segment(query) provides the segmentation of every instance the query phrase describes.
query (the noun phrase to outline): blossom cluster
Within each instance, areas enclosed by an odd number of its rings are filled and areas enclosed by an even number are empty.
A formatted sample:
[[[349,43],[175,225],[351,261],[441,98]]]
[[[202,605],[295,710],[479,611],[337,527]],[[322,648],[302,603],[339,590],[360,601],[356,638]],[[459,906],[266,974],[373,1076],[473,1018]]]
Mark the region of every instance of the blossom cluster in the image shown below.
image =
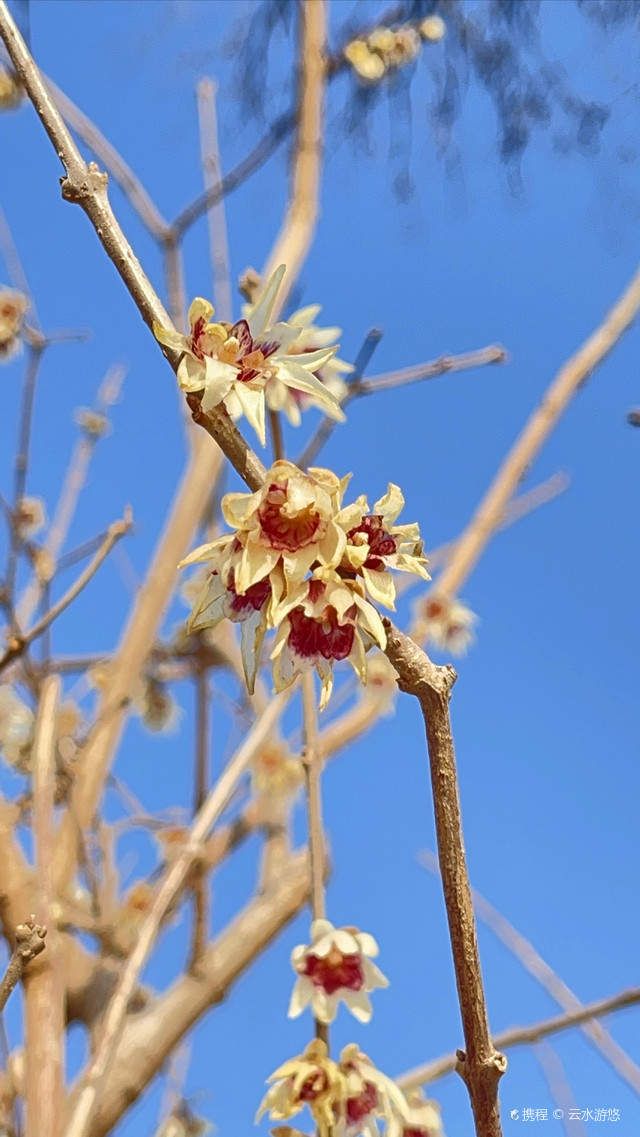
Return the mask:
[[[365,38],[352,40],[344,49],[344,56],[358,76],[366,82],[373,83],[380,81],[386,74],[406,65],[413,61],[420,52],[422,41],[435,43],[442,39],[446,31],[446,27],[441,17],[433,15],[425,17],[417,27],[412,24],[406,24],[394,29],[383,26],[374,29]]]
[[[364,495],[348,506],[342,505],[349,478],[340,479],[328,469],[312,468],[305,473],[287,460],[278,460],[269,470],[263,487],[254,493],[227,493],[221,503],[224,519],[233,530],[194,550],[182,565],[208,561],[210,572],[187,623],[188,632],[214,627],[225,618],[241,624],[242,655],[248,690],[253,691],[263,640],[268,629],[277,629],[272,652],[274,686],[277,692],[289,686],[299,673],[315,667],[322,683],[321,708],[331,695],[334,662],[347,659],[362,682],[367,682],[366,651],[375,644],[385,649],[386,633],[374,603],[393,609],[396,589],[389,569],[411,572],[429,580],[417,524],[395,525],[405,501],[399,488],[392,484],[371,510]]]
[[[156,322],[153,330],[159,342],[180,355],[177,376],[180,387],[187,393],[202,393],[201,406],[206,413],[221,404],[233,418],[246,417],[264,446],[266,409],[284,412],[294,426],[300,424],[300,409],[312,404],[339,422],[345,419],[338,400],[346,393],[342,376],[353,370],[350,365],[336,358],[337,346],[329,346],[339,328],[318,328],[313,322],[320,310],[320,306],[310,306],[293,314],[289,320],[269,325],[285,271],[283,264],[272,275],[254,304],[244,308],[242,318],[234,324],[211,321],[215,309],[207,300],[197,297],[189,308],[189,334],[183,335]]]
[[[20,336],[25,314],[29,306],[28,298],[20,292],[3,286],[0,290],[0,362],[7,362],[20,350],[21,344]]]

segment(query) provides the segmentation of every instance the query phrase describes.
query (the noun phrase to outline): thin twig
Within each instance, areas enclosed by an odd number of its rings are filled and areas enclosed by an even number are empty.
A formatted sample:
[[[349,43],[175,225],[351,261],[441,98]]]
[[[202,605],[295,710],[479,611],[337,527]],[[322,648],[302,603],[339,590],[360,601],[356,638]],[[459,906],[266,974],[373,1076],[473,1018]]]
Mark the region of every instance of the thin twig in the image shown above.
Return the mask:
[[[197,816],[207,797],[209,782],[210,702],[208,674],[206,670],[201,670],[196,679],[196,743],[195,766],[195,786],[193,816]],[[205,866],[201,863],[194,868],[194,924],[189,969],[192,973],[196,972],[208,939],[208,879]]]
[[[51,79],[43,75],[44,81],[67,123],[102,162],[121,189],[145,226],[157,240],[162,240],[169,228],[168,222],[164,219],[137,176],[133,172],[116,149],[104,136],[94,124]]]
[[[562,1110],[561,1119],[566,1137],[588,1137],[587,1131],[581,1120],[569,1116],[575,1104],[576,1099],[568,1083],[563,1064],[556,1050],[548,1042],[538,1042],[534,1048],[534,1053],[547,1083],[549,1091],[557,1105]]]
[[[504,1050],[517,1046],[533,1044],[549,1036],[580,1025],[588,1020],[602,1017],[611,1013],[640,1003],[640,986],[625,990],[613,996],[583,1006],[581,1010],[556,1016],[529,1026],[512,1028],[496,1035],[493,1041],[497,1049]],[[434,1081],[456,1070],[458,1061],[457,1054],[451,1054],[427,1063],[408,1072],[396,1079],[399,1086],[405,1091]]]
[[[326,78],[325,54],[327,31],[327,17],[325,0],[304,0],[298,7],[299,23],[297,118],[298,123],[292,165],[289,201],[280,232],[274,244],[263,272],[263,279],[267,281],[280,264],[287,265],[287,273],[278,295],[276,315],[283,307],[309,250],[319,214],[319,200],[322,160],[324,105]]]
[[[218,320],[231,321],[233,308],[231,289],[229,254],[224,198],[221,196],[208,212],[209,244],[213,283],[213,299]],[[211,78],[202,78],[196,88],[202,169],[205,188],[210,191],[220,187],[222,179],[218,135],[216,107],[217,84]]]
[[[495,1049],[490,1036],[473,909],[464,848],[455,753],[449,714],[449,701],[456,674],[450,666],[436,667],[415,643],[385,620],[387,639],[386,654],[399,675],[399,688],[419,700],[425,723],[430,765],[439,859],[466,1050],[457,1052],[457,1069],[468,1088],[478,1137],[501,1137],[501,1129],[498,1098],[498,1083],[506,1068],[506,1058]]]
[[[9,962],[6,973],[0,982],[0,1013],[2,1012],[13,990],[22,977],[28,963],[44,950],[45,945],[46,927],[36,924],[33,915],[26,923],[18,925],[15,931],[15,947]]]
[[[25,977],[26,1127],[27,1137],[41,1137],[45,1132],[52,1137],[59,1137],[62,1125],[65,1021],[64,1012],[64,985],[61,980],[57,933],[50,908],[54,899],[53,868],[54,806],[56,767],[56,725],[61,686],[59,677],[51,675],[45,680],[42,687],[33,750],[33,824],[38,902],[42,920],[50,929],[47,952],[39,966],[30,970]]]
[[[471,520],[438,582],[437,589],[446,595],[456,596],[502,519],[509,500],[534,459],[570,402],[591,374],[601,363],[634,321],[640,308],[640,270],[638,270],[629,285],[601,324],[559,371],[502,465]]]
[[[53,568],[56,564],[76,511],[81,492],[85,484],[90,461],[99,438],[97,434],[83,432],[73,450],[66,472],[60,495],[44,546]],[[94,412],[102,416],[117,398],[127,370],[123,365],[115,365],[108,370],[100,386]],[[35,577],[26,588],[17,607],[18,625],[25,626],[29,621],[38,603],[41,592],[41,582]]]
[[[11,527],[11,536],[5,580],[5,595],[8,606],[12,609],[19,550],[23,543],[20,527],[19,512],[25,489],[29,462],[31,433],[36,386],[43,352],[42,346],[29,346],[28,355],[23,383],[18,440],[14,470],[13,505]],[[16,624],[12,621],[14,629]]]
[[[321,764],[318,741],[317,707],[313,671],[306,671],[302,678],[303,712],[303,733],[304,743],[302,759],[305,780],[308,838],[311,873],[311,908],[313,920],[324,919],[326,915],[325,892],[325,841],[322,814],[322,802],[320,786]],[[328,1044],[328,1027],[316,1019],[315,1024],[316,1036]]]
[[[0,33],[16,70],[66,171],[61,183],[63,199],[80,205],[92,223],[108,257],[112,260],[146,324],[152,329],[154,321],[165,327],[172,327],[169,316],[136,257],[115,216],[108,199],[106,174],[100,171],[95,163],[85,163],[50,94],[21,36],[4,0],[0,0]],[[192,413],[195,420],[212,435],[250,489],[257,489],[264,477],[264,467],[242,436],[223,407],[216,407],[206,415]],[[164,346],[162,350],[175,372],[179,362],[179,355]]]
[[[77,597],[83,590],[99,569],[116,542],[128,532],[132,524],[131,510],[126,510],[124,519],[111,525],[100,548],[85,569],[69,589],[30,630],[21,635],[15,634],[10,637],[9,646],[0,660],[0,671],[24,652],[27,647],[42,634]]]
[[[471,891],[475,911],[480,919],[484,922],[561,1007],[567,1012],[578,1011],[585,1005],[543,959],[532,944],[491,904],[473,887]],[[614,1040],[606,1029],[600,1023],[586,1023],[580,1029],[605,1059],[636,1093],[640,1093],[640,1069]],[[426,849],[420,856],[420,861],[433,875],[439,875],[439,866],[434,853]]]
[[[505,348],[500,345],[491,345],[485,348],[457,355],[444,355],[433,361],[374,376],[365,381],[350,384],[349,398],[360,397],[430,379],[446,374],[498,363],[502,364],[508,361],[508,354]]]
[[[382,330],[374,327],[369,330],[360,348],[356,357],[347,392],[341,403],[342,408],[348,405],[352,397],[351,390],[358,385],[383,335]],[[337,425],[337,421],[329,415],[325,415],[295,463],[304,470],[313,462],[317,455],[332,435]]]
[[[153,903],[139,932],[136,942],[105,1013],[100,1042],[84,1076],[74,1109],[67,1126],[65,1137],[86,1137],[98,1102],[102,1084],[107,1073],[124,1024],[128,1005],[137,985],[140,973],[152,949],[164,917],[194,863],[202,854],[203,843],[208,833],[230,801],[238,783],[258,749],[265,741],[285,707],[292,692],[291,688],[274,699],[223,772],[191,826],[182,849],[168,867],[161,881]]]

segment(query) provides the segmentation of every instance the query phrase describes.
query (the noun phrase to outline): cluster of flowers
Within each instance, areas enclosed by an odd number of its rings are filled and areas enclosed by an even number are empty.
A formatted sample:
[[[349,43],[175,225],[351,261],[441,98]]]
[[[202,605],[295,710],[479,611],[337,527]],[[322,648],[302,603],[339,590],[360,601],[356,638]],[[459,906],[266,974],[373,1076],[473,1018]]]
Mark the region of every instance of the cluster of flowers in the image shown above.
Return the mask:
[[[0,363],[7,362],[20,350],[21,344],[20,336],[25,314],[29,306],[28,298],[22,293],[18,291],[2,287],[0,291]]]
[[[354,1137],[358,1134],[379,1137],[378,1122],[385,1123],[387,1137],[442,1137],[439,1112],[435,1104],[420,1097],[408,1099],[393,1080],[376,1068],[369,1058],[354,1043],[344,1047],[338,1061],[331,1059],[324,1041],[314,1039],[302,1054],[284,1063],[268,1080],[271,1084],[257,1114],[256,1121],[267,1111],[273,1120],[287,1120],[308,1107],[322,1137]],[[328,920],[315,920],[311,927],[311,944],[297,946],[292,953],[292,965],[298,976],[289,1006],[289,1017],[296,1017],[309,1005],[318,1022],[328,1024],[335,1019],[339,1002],[343,1002],[360,1022],[369,1022],[372,1012],[368,991],[388,985],[388,980],[370,960],[378,954],[378,946],[373,937],[354,928],[335,928]]]
[[[326,704],[332,690],[334,661],[348,659],[363,684],[367,681],[366,652],[374,643],[384,650],[386,637],[382,621],[372,601],[394,609],[395,586],[389,570],[396,569],[428,578],[417,524],[394,525],[405,501],[399,488],[392,484],[370,512],[366,498],[361,496],[351,506],[341,506],[349,478],[340,479],[328,469],[314,468],[305,473],[288,461],[279,460],[269,470],[264,486],[255,493],[228,493],[220,503],[225,520],[234,531],[199,547],[183,563],[209,562],[211,571],[188,620],[188,632],[214,627],[225,618],[242,624],[242,655],[248,690],[253,691],[263,639],[268,628],[277,629],[272,653],[274,685],[277,692],[290,685],[298,673],[314,667],[322,682],[321,708]]]
[[[369,83],[379,82],[386,74],[412,62],[420,52],[422,41],[435,43],[441,40],[445,34],[446,28],[443,19],[435,14],[424,18],[417,27],[412,24],[403,25],[395,29],[382,26],[375,29],[365,38],[352,40],[344,49],[344,56],[359,77]]]
[[[234,324],[210,322],[215,309],[207,300],[197,297],[189,309],[189,334],[184,336],[155,322],[154,333],[159,342],[181,355],[177,376],[180,387],[187,393],[202,393],[201,407],[206,412],[222,404],[233,418],[245,415],[265,446],[265,409],[284,412],[293,425],[300,425],[300,409],[313,404],[338,421],[345,420],[339,402],[346,390],[343,376],[352,371],[352,366],[336,358],[337,346],[329,346],[341,329],[319,328],[313,322],[321,308],[315,304],[293,314],[288,321],[268,326],[286,269],[283,264],[274,273],[253,305],[244,307],[242,318]]]

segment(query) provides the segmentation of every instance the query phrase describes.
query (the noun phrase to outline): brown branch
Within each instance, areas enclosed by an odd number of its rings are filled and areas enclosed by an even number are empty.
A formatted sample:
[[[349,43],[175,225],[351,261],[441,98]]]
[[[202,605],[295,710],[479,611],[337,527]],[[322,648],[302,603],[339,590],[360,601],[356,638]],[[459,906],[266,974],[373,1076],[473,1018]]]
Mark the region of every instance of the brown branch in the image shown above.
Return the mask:
[[[0,33],[16,70],[66,171],[61,183],[63,199],[79,204],[92,223],[107,255],[114,264],[146,324],[151,328],[155,322],[170,328],[171,320],[137,259],[112,210],[107,193],[107,175],[99,170],[95,163],[85,163],[50,94],[11,16],[5,0],[0,0]],[[206,417],[206,426],[232,464],[251,489],[257,488],[255,477],[264,478],[263,467],[222,407],[216,407]],[[164,346],[162,350],[175,372],[180,358]]]
[[[168,867],[159,885],[155,898],[140,930],[134,947],[121,974],[120,980],[106,1010],[99,1044],[85,1073],[66,1131],[66,1137],[84,1137],[95,1130],[90,1129],[104,1080],[111,1066],[118,1041],[123,1029],[129,1003],[135,991],[140,973],[151,952],[163,920],[193,864],[201,857],[203,843],[209,831],[228,804],[240,779],[258,749],[269,735],[292,693],[290,689],[274,699],[223,772],[194,821],[181,850]]]
[[[111,525],[98,551],[74,583],[68,590],[29,631],[22,635],[14,634],[10,637],[9,646],[0,660],[0,671],[24,652],[29,645],[40,636],[77,597],[83,590],[99,569],[116,542],[130,530],[132,523],[131,512],[127,509],[124,519]]]
[[[33,915],[26,923],[18,925],[15,931],[15,947],[11,957],[5,974],[0,984],[0,1013],[3,1010],[13,990],[22,977],[29,962],[35,958],[45,948],[46,927],[36,924]]]
[[[633,987],[625,990],[614,996],[585,1005],[580,1010],[550,1018],[529,1026],[512,1028],[496,1035],[493,1041],[497,1049],[504,1050],[518,1046],[536,1043],[544,1038],[582,1024],[591,1019],[595,1019],[640,1003],[640,987]],[[456,1054],[444,1056],[408,1072],[396,1079],[399,1086],[405,1091],[434,1081],[456,1070],[458,1060]]]
[[[553,970],[539,954],[531,943],[491,904],[473,887],[471,893],[476,914],[482,920],[561,1007],[567,1012],[578,1011],[585,1005]],[[640,1069],[616,1042],[601,1024],[588,1022],[581,1027],[582,1032],[613,1068],[631,1087],[636,1093],[640,1093]],[[433,875],[440,875],[437,859],[431,851],[427,850],[420,855],[420,861]]]
[[[494,1048],[490,1035],[463,839],[455,753],[449,714],[449,699],[457,673],[449,666],[437,667],[415,643],[385,620],[388,640],[386,654],[399,675],[398,685],[402,691],[414,695],[419,701],[425,722],[429,756],[439,859],[466,1050],[457,1052],[457,1069],[468,1088],[478,1137],[501,1137],[501,1129],[498,1100],[498,1083],[506,1068],[506,1058]]]
[[[437,589],[446,595],[455,595],[463,584],[501,521],[510,498],[573,397],[634,321],[640,308],[640,269],[603,322],[559,371],[510,452],[505,459],[459,542],[447,566],[438,581]]]
[[[170,227],[145,189],[139,179],[133,172],[116,149],[104,136],[96,126],[51,79],[44,75],[42,77],[61,113],[67,123],[102,162],[121,189],[138,215],[143,224],[157,240],[162,241]]]
[[[41,962],[29,970],[25,977],[26,1137],[60,1137],[63,1110],[65,1013],[59,954],[59,939],[51,911],[53,899],[53,863],[54,805],[56,766],[56,733],[58,706],[61,686],[59,676],[49,676],[42,685],[33,752],[33,826],[38,904],[42,920],[49,929],[48,949]]]
[[[18,553],[24,542],[20,531],[19,512],[25,489],[30,453],[31,432],[36,388],[43,351],[42,345],[28,347],[28,355],[22,387],[19,433],[14,468],[13,507],[11,521],[11,533],[4,587],[6,602],[11,614],[13,628],[17,631],[13,611],[13,600],[18,561]]]
[[[313,920],[324,919],[326,915],[325,890],[325,841],[322,814],[322,802],[320,786],[321,764],[318,741],[317,706],[313,671],[306,671],[302,677],[304,746],[302,756],[306,796],[309,857],[311,876],[311,911]],[[315,1019],[315,1036],[328,1044],[328,1026]]]

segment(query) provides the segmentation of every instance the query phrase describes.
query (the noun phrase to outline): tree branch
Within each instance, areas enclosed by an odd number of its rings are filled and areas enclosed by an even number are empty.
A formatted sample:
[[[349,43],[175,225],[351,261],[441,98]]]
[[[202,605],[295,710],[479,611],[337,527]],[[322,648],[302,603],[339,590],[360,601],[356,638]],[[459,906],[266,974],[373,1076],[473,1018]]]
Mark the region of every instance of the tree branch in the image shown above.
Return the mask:
[[[162,922],[194,862],[201,857],[203,843],[209,831],[228,804],[240,778],[247,768],[257,750],[269,735],[292,693],[291,688],[271,701],[265,713],[252,729],[244,743],[226,767],[194,821],[182,849],[171,863],[161,881],[155,898],[138,935],[137,940],[106,1011],[100,1041],[83,1079],[74,1108],[66,1129],[66,1137],[86,1137],[90,1130],[104,1080],[110,1068],[124,1024],[128,1006],[137,984],[140,973],[152,949]]]
[[[54,895],[52,874],[56,761],[56,727],[61,684],[58,676],[48,676],[42,686],[33,751],[33,824],[38,902],[41,917],[50,930],[47,952],[40,963],[28,971],[25,977],[26,1137],[61,1137],[63,1106],[65,1018],[64,1007],[65,994],[59,959],[59,939],[51,911]]]
[[[449,712],[449,698],[457,673],[449,666],[437,667],[415,643],[385,620],[387,632],[387,656],[398,673],[400,689],[415,696],[419,701],[425,722],[430,765],[439,859],[466,1050],[457,1052],[457,1069],[468,1088],[478,1137],[501,1137],[498,1097],[498,1083],[506,1068],[506,1059],[495,1048],[490,1038],[473,909],[464,848],[455,755]]]
[[[603,360],[634,321],[640,308],[640,270],[638,270],[623,294],[597,329],[559,371],[510,452],[505,459],[474,515],[437,583],[436,591],[452,596],[459,591],[502,519],[510,498],[569,403],[593,371]]]
[[[113,523],[110,527],[103,542],[95,555],[74,583],[68,590],[30,630],[23,635],[15,634],[11,636],[9,646],[0,660],[0,672],[17,657],[21,655],[30,644],[39,637],[78,596],[97,572],[117,541],[128,532],[132,524],[131,513],[127,511],[123,520]]]
[[[15,947],[11,957],[5,974],[0,984],[0,1012],[2,1012],[13,990],[22,977],[26,967],[45,947],[46,927],[35,923],[33,915],[26,923],[18,925],[15,931]]]
[[[625,990],[614,996],[585,1005],[580,1010],[556,1016],[529,1026],[512,1028],[496,1035],[493,1041],[495,1046],[503,1051],[512,1047],[531,1044],[549,1036],[582,1024],[588,1021],[640,1003],[640,987],[633,987]],[[401,1075],[396,1081],[403,1091],[432,1082],[456,1070],[458,1061],[457,1054],[447,1055]]]

